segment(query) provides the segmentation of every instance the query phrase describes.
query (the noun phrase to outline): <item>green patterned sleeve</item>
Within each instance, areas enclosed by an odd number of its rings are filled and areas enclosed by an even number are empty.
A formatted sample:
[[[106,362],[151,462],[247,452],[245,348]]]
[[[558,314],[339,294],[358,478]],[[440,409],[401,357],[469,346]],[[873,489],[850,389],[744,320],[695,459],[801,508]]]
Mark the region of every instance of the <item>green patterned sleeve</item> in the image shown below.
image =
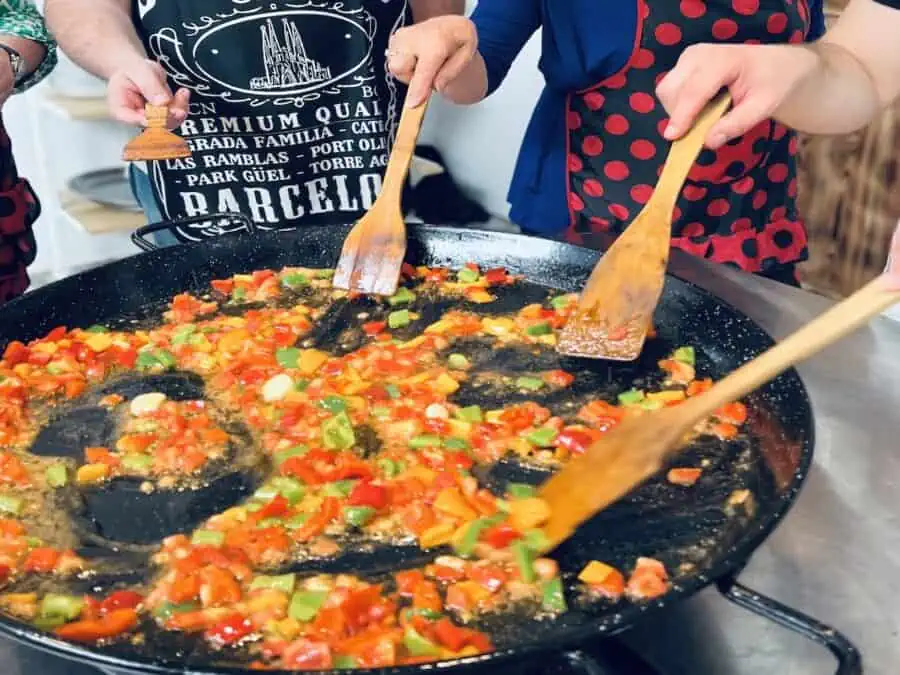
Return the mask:
[[[46,53],[42,62],[34,72],[19,83],[15,89],[15,93],[21,93],[36,84],[49,74],[57,63],[56,44],[49,32],[40,13],[30,0],[0,0],[0,34],[13,35],[40,43],[46,47]]]

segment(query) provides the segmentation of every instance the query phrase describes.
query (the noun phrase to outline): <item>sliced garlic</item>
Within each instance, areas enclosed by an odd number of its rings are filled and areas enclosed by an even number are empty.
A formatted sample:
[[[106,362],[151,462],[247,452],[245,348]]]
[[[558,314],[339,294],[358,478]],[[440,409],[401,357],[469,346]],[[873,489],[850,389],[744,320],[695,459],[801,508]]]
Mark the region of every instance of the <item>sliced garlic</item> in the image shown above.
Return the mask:
[[[428,419],[445,419],[449,418],[449,412],[446,407],[440,404],[434,403],[426,407],[425,414]]]
[[[157,411],[167,399],[166,394],[156,392],[139,395],[132,400],[129,408],[132,415],[137,416],[141,416],[151,414]]]
[[[290,376],[283,373],[273,377],[266,382],[262,389],[262,395],[265,402],[274,402],[284,399],[293,388],[294,384]]]

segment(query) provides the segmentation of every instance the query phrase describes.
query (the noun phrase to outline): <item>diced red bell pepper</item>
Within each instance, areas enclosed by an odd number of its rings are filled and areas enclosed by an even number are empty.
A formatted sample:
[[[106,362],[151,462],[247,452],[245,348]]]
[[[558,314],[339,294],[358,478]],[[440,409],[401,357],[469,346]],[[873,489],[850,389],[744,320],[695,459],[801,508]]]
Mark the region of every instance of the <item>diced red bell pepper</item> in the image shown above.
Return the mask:
[[[486,271],[484,274],[484,278],[489,285],[499,285],[507,283],[508,279],[508,272],[503,268],[494,268]]]
[[[286,646],[282,658],[282,664],[284,668],[302,670],[318,670],[331,669],[333,665],[333,660],[329,644],[322,642],[317,642],[302,638]]]
[[[53,572],[59,560],[61,553],[55,549],[51,548],[34,548],[28,555],[24,563],[23,567],[26,572],[40,573],[47,574]]]
[[[257,512],[258,519],[263,520],[269,518],[277,518],[285,516],[289,512],[290,504],[284,496],[278,494],[267,504]]]
[[[508,524],[502,523],[487,530],[481,539],[496,549],[505,549],[514,541],[521,538],[522,534]]]
[[[79,621],[65,625],[56,630],[56,635],[62,639],[75,642],[90,643],[119,636],[134,628],[138,623],[137,612],[133,609],[121,609],[110,612],[98,619]]]
[[[468,570],[468,577],[493,593],[497,593],[504,585],[508,581],[509,576],[505,570],[499,566],[479,564],[470,566]]]
[[[413,595],[412,603],[414,608],[428,610],[435,612],[441,612],[443,608],[443,603],[439,592],[436,585],[433,582],[425,580],[417,586]]]
[[[454,652],[459,652],[467,645],[468,639],[468,631],[455,625],[448,618],[442,618],[434,625],[434,633],[440,643],[447,648]]]
[[[582,455],[592,443],[601,435],[592,430],[573,428],[567,428],[560,433],[555,440],[555,445],[562,448],[575,455]]]
[[[225,295],[230,295],[234,288],[235,283],[233,279],[225,279],[221,280],[211,280],[211,287],[216,291]]]
[[[367,481],[361,481],[355,485],[349,496],[349,504],[353,506],[369,506],[378,510],[385,508],[389,502],[389,493],[385,487],[373,484]]]
[[[205,636],[208,639],[220,645],[231,645],[238,642],[252,633],[253,629],[251,622],[240,614],[234,614],[216,623],[206,631]]]
[[[27,361],[29,357],[30,350],[26,345],[18,341],[12,341],[7,346],[2,357],[11,367]]]
[[[117,591],[112,593],[101,603],[99,608],[101,613],[106,614],[110,612],[122,609],[136,609],[143,601],[143,596],[136,592],[122,590],[124,591]]]
[[[394,576],[398,591],[401,596],[408,597],[412,597],[419,585],[425,582],[424,574],[419,570],[406,570],[404,571],[396,572]]]
[[[543,378],[549,385],[559,387],[568,387],[574,382],[575,377],[569,373],[563,370],[553,370],[546,373]]]
[[[375,336],[384,331],[387,325],[385,321],[371,321],[363,324],[362,328],[365,334],[371,336]]]

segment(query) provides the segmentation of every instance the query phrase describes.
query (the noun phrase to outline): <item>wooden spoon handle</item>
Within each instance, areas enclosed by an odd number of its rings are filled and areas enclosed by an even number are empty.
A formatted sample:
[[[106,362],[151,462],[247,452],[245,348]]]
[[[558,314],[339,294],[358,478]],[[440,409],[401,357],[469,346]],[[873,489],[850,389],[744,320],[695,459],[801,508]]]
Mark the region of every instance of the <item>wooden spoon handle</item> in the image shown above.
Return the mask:
[[[888,289],[884,277],[878,277],[858,291],[833,307],[752,361],[727,376],[706,393],[672,409],[688,408],[690,415],[698,421],[712,413],[722,405],[747,395],[785,370],[811,356],[854,331],[895,303],[900,302],[900,291]]]
[[[416,146],[421,127],[428,105],[428,100],[415,108],[404,107],[400,119],[383,180],[381,195],[387,194],[393,199],[400,201],[405,180]]]
[[[654,191],[653,200],[661,203],[668,202],[667,211],[673,209],[689,173],[696,161],[703,147],[705,139],[710,129],[723,115],[731,104],[731,95],[726,91],[710,101],[698,115],[691,129],[682,137],[672,143],[661,174]]]

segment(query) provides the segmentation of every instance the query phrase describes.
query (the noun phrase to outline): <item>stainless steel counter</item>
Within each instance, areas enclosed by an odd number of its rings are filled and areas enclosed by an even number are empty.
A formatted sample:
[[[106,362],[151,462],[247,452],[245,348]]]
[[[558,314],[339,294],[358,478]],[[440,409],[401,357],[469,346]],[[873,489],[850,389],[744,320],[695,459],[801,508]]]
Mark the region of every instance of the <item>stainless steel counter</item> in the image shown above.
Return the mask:
[[[801,373],[810,391],[816,417],[816,462],[803,492],[785,522],[756,554],[740,581],[845,633],[861,649],[867,675],[892,675],[900,670],[900,323],[882,319],[802,366]],[[674,607],[661,618],[649,620],[629,633],[626,640],[667,675],[828,675],[835,670],[830,653],[787,631],[727,603],[712,589]],[[681,256],[673,257],[673,272],[709,289],[756,320],[777,338],[785,335],[829,306],[828,300],[767,281],[727,271]],[[90,667],[74,666],[5,641],[0,642],[0,671],[5,675],[98,675]]]

